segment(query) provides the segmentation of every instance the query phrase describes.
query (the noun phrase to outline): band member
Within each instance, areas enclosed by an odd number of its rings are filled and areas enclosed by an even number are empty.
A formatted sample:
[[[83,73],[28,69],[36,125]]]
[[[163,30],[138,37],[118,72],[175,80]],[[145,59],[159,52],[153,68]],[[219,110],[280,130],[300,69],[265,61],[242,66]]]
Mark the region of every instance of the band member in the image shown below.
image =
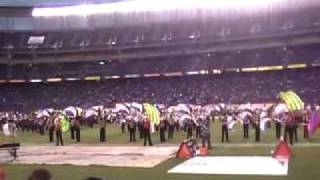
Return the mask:
[[[138,124],[137,122],[139,134],[140,139],[143,139],[144,135],[144,133],[143,128],[144,130],[143,126],[143,122],[142,118],[138,118]]]
[[[276,133],[276,138],[279,139],[280,139],[281,135],[282,124],[281,123],[279,119],[275,119],[275,123]]]
[[[210,119],[209,117],[207,118],[203,118],[199,119],[200,127],[200,132],[202,133],[200,133],[202,141],[202,147],[207,147],[208,149],[212,149],[211,142],[210,124]]]
[[[151,146],[153,145],[151,139],[150,131],[151,129],[151,124],[150,122],[146,117],[143,122],[144,132],[144,146],[146,146],[148,140],[149,145]]]
[[[93,128],[95,122],[94,118],[91,118],[88,122],[89,127],[92,128]]]
[[[249,129],[250,119],[248,118],[251,118],[247,115],[246,115],[243,120],[243,137],[244,139],[248,139],[249,137]]]
[[[298,130],[297,132],[298,127],[298,123],[295,121],[294,120],[293,129],[293,133],[295,142],[298,142]]]
[[[80,142],[80,126],[81,116],[80,116],[77,114],[75,118],[75,122],[74,126],[76,139],[76,142]]]
[[[302,122],[302,116],[297,116],[293,118],[294,123],[293,121],[293,128],[292,126],[293,130],[293,133],[295,141],[296,142],[298,142],[298,132],[297,131],[298,127],[298,123],[301,122]]]
[[[172,139],[173,137],[175,126],[174,120],[172,116],[170,116],[168,123],[168,139]]]
[[[181,131],[180,130],[180,125],[178,121],[175,121],[175,127],[177,132]]]
[[[126,122],[125,118],[121,115],[120,119],[121,118],[120,122],[121,120],[121,127],[122,133],[125,133],[125,126]]]
[[[61,122],[61,120],[62,122],[61,117],[57,116],[55,119],[54,125],[55,123],[56,138],[56,144],[58,147],[60,143],[63,147],[62,131]]]
[[[16,122],[14,120],[10,119],[9,118],[8,123],[9,136],[13,137],[16,136],[17,130],[18,130],[17,127]]]
[[[199,116],[197,119],[196,128],[196,138],[200,138],[201,136],[200,132],[201,134],[201,128],[200,123],[203,119],[204,117],[203,116]]]
[[[100,109],[98,109],[97,113],[98,111],[97,119],[99,123],[100,127],[100,142],[105,142],[106,140],[106,120],[104,118]]]
[[[74,140],[75,138],[75,119],[76,118],[72,117],[70,119],[70,131],[71,139]]]
[[[255,125],[255,140],[256,142],[260,142],[260,126],[261,120],[260,122],[261,117],[260,116],[260,112],[257,112],[256,116]]]
[[[193,123],[192,119],[188,119],[187,122],[186,127],[187,125],[187,138],[191,138],[193,135]]]
[[[289,134],[289,141],[292,146],[293,144],[293,130],[294,122],[291,117],[289,113],[287,112],[283,115],[282,119],[283,117],[283,122],[285,122],[285,128],[284,139],[287,143],[287,137]]]
[[[226,138],[226,142],[229,142],[228,127],[228,122],[231,121],[232,121],[232,116],[230,115],[225,114],[222,119],[222,131],[221,142],[223,143],[225,138]]]
[[[304,116],[303,122],[302,126],[303,125],[304,138],[307,139],[309,139],[309,131],[308,127],[309,121],[308,119],[310,118],[306,115],[307,116]]]
[[[43,117],[43,119],[39,119],[38,123],[37,124],[39,130],[39,134],[43,136],[45,133],[45,128],[46,122],[48,119],[48,117]]]
[[[54,120],[54,115],[52,114],[50,114],[47,124],[48,129],[49,133],[49,142],[54,142],[54,131],[55,127]]]
[[[164,119],[163,118],[160,122],[159,128],[160,130],[160,142],[165,142],[165,136],[166,124]]]
[[[128,126],[130,137],[130,142],[135,142],[136,140],[135,131],[136,133],[136,123],[135,123],[133,118],[130,114],[130,116],[128,116]]]

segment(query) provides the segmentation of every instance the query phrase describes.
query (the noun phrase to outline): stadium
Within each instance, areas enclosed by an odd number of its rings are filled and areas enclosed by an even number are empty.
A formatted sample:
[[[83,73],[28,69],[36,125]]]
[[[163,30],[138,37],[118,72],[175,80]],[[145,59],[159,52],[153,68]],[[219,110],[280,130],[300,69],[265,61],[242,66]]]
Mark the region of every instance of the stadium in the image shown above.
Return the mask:
[[[320,90],[320,1],[312,0],[126,0],[0,0],[0,180],[48,180],[52,179],[89,180],[126,180],[151,179],[163,180],[250,179],[259,180],[270,179],[289,180],[313,179],[319,176],[320,138]]]

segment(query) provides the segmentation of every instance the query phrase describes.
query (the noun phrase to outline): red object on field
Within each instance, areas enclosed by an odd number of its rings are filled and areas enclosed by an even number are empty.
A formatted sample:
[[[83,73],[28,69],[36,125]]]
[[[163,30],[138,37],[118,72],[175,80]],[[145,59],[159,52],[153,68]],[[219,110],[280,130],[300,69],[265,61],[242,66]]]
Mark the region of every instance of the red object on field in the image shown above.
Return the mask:
[[[176,155],[177,158],[185,159],[189,159],[189,158],[193,157],[192,152],[191,153],[187,145],[187,143],[183,142],[182,142],[178,151]]]
[[[205,147],[201,147],[200,150],[200,156],[208,156],[208,148]]]
[[[0,180],[5,180],[6,178],[6,172],[1,166],[0,168]]]
[[[291,149],[288,144],[288,143],[282,140],[280,140],[280,141],[276,147],[275,151],[274,152],[272,157],[277,158],[285,158],[289,159],[291,157],[292,151],[291,153]]]

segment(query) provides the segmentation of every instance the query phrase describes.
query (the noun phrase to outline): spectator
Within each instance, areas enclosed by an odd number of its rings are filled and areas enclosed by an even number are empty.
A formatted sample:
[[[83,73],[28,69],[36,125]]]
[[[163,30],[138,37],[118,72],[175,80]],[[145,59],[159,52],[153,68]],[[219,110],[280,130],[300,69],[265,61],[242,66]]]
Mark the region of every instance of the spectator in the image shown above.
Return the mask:
[[[50,172],[48,170],[41,168],[34,170],[29,177],[28,180],[51,180],[52,176]]]

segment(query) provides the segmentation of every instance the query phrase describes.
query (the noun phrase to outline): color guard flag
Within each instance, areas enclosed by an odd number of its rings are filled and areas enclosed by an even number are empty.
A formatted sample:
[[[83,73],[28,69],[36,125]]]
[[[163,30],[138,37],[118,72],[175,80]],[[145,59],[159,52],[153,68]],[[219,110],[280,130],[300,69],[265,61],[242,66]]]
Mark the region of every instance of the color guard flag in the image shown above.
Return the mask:
[[[284,101],[287,106],[289,110],[289,111],[293,112],[291,111],[296,111],[303,110],[304,106],[304,103],[298,95],[294,92],[290,90],[286,92],[280,92],[280,98]]]
[[[154,125],[159,125],[160,123],[160,113],[156,107],[148,103],[144,103],[143,106],[145,111],[145,115],[149,118],[147,119],[150,119],[151,123],[156,124]]]
[[[66,116],[64,115],[62,115],[61,118],[61,128],[63,133],[65,133],[69,131],[70,127],[70,122]]]

